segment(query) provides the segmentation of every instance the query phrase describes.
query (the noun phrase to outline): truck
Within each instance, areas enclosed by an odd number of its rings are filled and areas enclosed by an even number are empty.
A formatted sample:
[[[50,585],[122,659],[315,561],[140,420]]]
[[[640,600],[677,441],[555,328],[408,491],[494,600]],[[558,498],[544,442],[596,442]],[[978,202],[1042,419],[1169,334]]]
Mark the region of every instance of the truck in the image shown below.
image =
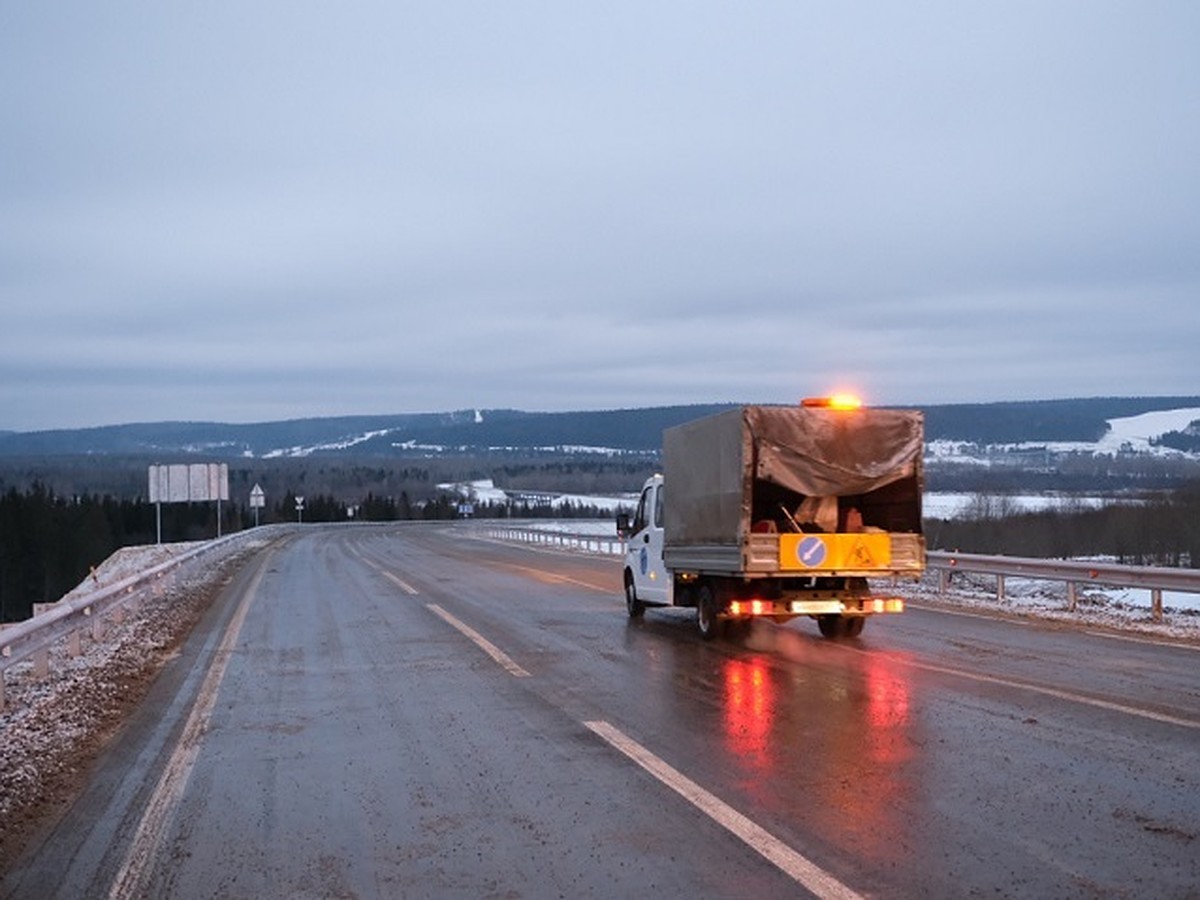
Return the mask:
[[[866,407],[846,398],[812,398],[794,406],[745,405],[664,430],[660,471],[644,483],[631,521],[628,511],[617,516],[617,529],[624,541],[624,591],[628,617],[637,619],[653,606],[695,607],[698,632],[705,641],[761,618],[783,622],[802,615],[814,618],[823,637],[837,639],[858,637],[868,616],[903,612],[905,602],[894,593],[897,581],[920,578],[926,565],[921,508],[924,485],[924,420],[920,410]]]

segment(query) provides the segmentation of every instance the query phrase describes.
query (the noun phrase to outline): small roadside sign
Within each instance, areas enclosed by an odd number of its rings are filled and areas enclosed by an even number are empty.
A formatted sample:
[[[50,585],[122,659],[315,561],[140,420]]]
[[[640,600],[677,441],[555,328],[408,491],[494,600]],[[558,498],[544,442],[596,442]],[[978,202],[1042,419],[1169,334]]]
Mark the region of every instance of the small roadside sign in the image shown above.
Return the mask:
[[[260,485],[256,483],[250,491],[249,504],[254,511],[255,526],[259,526],[259,510],[265,507],[265,494]]]

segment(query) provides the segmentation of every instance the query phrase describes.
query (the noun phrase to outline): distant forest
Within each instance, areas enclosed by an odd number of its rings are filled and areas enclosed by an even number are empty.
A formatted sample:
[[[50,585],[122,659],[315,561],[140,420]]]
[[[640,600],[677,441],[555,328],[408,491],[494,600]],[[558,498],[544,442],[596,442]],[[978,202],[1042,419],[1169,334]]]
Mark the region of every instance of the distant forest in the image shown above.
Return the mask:
[[[1005,496],[978,494],[964,517],[924,522],[928,549],[1046,558],[1112,557],[1122,564],[1194,567],[1200,565],[1200,482],[1194,482],[1182,488],[1149,496],[1141,501],[1086,508],[1081,505],[1033,512],[1018,512],[1013,501]]]
[[[87,578],[88,573],[121,547],[154,544],[158,536],[158,509],[146,501],[91,495],[64,497],[38,484],[24,493],[10,487],[0,498],[0,622],[22,621],[31,615],[33,603],[55,602]],[[459,517],[459,497],[442,492],[416,502],[403,490],[398,497],[378,496],[370,492],[359,502],[349,504],[328,494],[304,493],[303,511],[297,511],[296,494],[289,491],[259,513],[258,523],[423,520],[447,520]],[[206,540],[218,535],[217,504],[211,503],[161,505],[161,525],[163,542]],[[475,516],[524,518],[609,516],[609,511],[587,506],[549,507],[520,503],[513,505],[476,505]],[[254,526],[256,516],[246,503],[221,503],[220,533],[229,534]]]

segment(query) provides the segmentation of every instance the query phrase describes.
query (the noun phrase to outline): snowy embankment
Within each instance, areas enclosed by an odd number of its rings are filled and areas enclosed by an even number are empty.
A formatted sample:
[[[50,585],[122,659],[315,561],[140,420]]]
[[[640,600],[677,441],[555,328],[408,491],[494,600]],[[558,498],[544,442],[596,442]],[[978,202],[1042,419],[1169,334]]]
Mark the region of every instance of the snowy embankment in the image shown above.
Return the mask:
[[[220,552],[183,565],[139,595],[137,603],[119,622],[108,619],[102,639],[92,640],[90,630],[83,631],[79,656],[71,658],[64,641],[51,649],[48,674],[35,678],[32,662],[19,663],[4,671],[6,706],[0,717],[0,860],[12,860],[45,812],[71,795],[96,751],[143,697],[153,678],[185,639],[210,602],[247,555],[266,545],[275,534],[267,531],[225,544]],[[190,550],[196,545],[183,543],[120,549],[67,596],[74,597],[120,582]]]

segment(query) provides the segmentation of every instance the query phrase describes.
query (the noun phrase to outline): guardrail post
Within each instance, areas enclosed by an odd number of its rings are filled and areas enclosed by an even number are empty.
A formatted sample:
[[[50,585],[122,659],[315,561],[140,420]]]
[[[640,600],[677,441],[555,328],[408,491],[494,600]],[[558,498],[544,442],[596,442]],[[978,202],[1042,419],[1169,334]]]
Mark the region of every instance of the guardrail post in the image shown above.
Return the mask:
[[[0,713],[5,711],[6,698],[5,695],[5,673],[3,669],[0,669]]]
[[[49,647],[44,647],[33,654],[32,672],[35,678],[41,679],[46,677],[49,673]]]
[[[943,596],[947,593],[948,581],[948,572],[944,569],[937,569],[938,581],[938,590],[939,596]]]
[[[1163,613],[1162,588],[1151,588],[1152,618],[1154,622],[1161,622],[1163,619]]]
[[[68,638],[68,653],[70,657],[77,658],[82,655],[81,638],[81,633],[80,629],[76,628],[70,634]]]
[[[104,634],[104,626],[103,617],[94,610],[91,611],[92,619],[92,637],[93,641],[98,642],[102,641]]]
[[[1067,588],[1068,610],[1072,612],[1076,611],[1078,595],[1077,583],[1073,581],[1067,581]]]
[[[1005,599],[1005,577],[1002,573],[996,576],[996,594],[998,602],[1003,602]]]

